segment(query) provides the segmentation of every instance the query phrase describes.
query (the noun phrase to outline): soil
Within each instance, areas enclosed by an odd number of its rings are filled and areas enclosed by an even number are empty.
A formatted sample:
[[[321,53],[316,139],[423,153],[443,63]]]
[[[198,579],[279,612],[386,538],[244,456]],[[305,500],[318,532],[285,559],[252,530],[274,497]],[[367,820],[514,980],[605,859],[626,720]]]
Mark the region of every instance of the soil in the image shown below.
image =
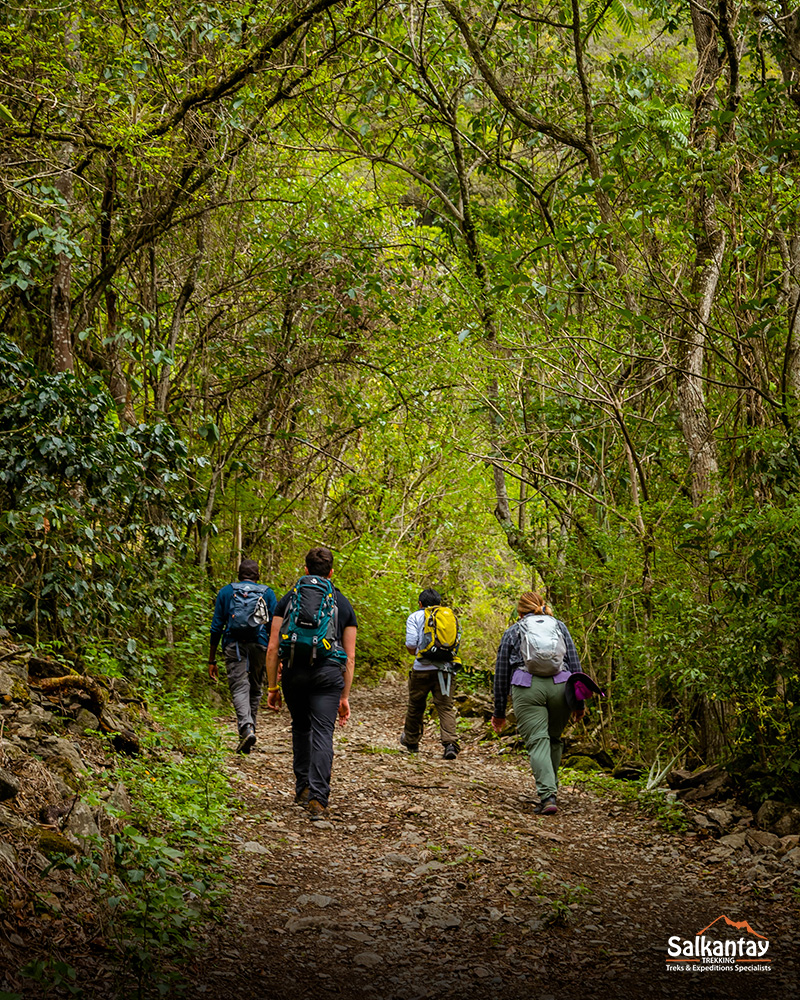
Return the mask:
[[[220,740],[232,749],[227,768],[240,805],[225,832],[230,893],[224,919],[203,928],[192,960],[168,996],[222,1000],[281,1000],[328,997],[349,1000],[476,1000],[495,996],[510,1000],[598,1000],[707,997],[782,1000],[796,995],[800,965],[799,870],[796,856],[725,849],[706,831],[668,832],[634,805],[590,791],[584,782],[560,787],[556,816],[535,815],[535,786],[525,758],[508,742],[487,739],[483,719],[463,720],[462,752],[455,761],[444,761],[435,718],[428,721],[419,754],[411,755],[398,745],[406,698],[405,682],[391,677],[376,688],[356,687],[351,698],[352,719],[336,732],[330,816],[317,824],[295,803],[288,713],[262,712],[256,748],[248,757],[236,756],[234,718],[220,718]],[[166,974],[138,993],[130,978],[124,987],[99,914],[86,890],[82,899],[55,874],[40,879],[34,847],[25,850],[18,838],[15,866],[0,864],[0,889],[12,908],[0,922],[0,1000],[10,991],[28,1000],[68,996],[76,988],[88,1000],[154,997]],[[712,923],[718,937],[767,942],[769,964],[755,962],[699,975],[697,963],[667,963],[669,938],[689,940]],[[54,983],[52,969],[40,987],[18,973],[25,962],[46,955],[62,956],[65,982]],[[78,983],[71,984],[67,964],[77,969]],[[35,912],[23,900],[38,898]],[[8,872],[17,881],[3,885]]]
[[[230,769],[242,806],[230,830],[234,885],[226,920],[209,935],[189,976],[189,993],[220,998],[365,997],[374,1000],[470,1000],[495,995],[512,1000],[649,997],[781,998],[796,995],[800,965],[797,868],[759,865],[757,859],[719,859],[708,835],[666,832],[637,808],[574,785],[559,789],[559,813],[545,818],[534,814],[535,788],[525,757],[483,739],[482,723],[465,733],[459,758],[445,762],[435,720],[430,720],[418,755],[409,754],[397,744],[405,707],[405,686],[397,679],[377,688],[353,690],[351,721],[337,732],[329,819],[315,824],[294,801],[288,713],[266,713],[259,723],[259,742],[250,757],[232,758]],[[695,972],[691,962],[667,969],[668,938],[691,939],[723,915],[750,926],[729,931],[735,937],[769,941],[769,964],[739,965],[748,971]],[[233,719],[221,720],[226,739],[234,742]]]

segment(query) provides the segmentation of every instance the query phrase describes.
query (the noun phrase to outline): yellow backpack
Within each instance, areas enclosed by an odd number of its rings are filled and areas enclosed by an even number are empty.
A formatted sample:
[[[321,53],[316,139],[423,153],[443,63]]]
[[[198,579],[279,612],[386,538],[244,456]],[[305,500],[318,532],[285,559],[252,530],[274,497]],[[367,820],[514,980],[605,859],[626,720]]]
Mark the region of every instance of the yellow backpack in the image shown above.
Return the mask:
[[[451,608],[444,606],[429,606],[424,609],[425,615],[422,644],[417,653],[417,658],[437,663],[460,663],[458,656],[461,634],[460,626],[457,617]]]

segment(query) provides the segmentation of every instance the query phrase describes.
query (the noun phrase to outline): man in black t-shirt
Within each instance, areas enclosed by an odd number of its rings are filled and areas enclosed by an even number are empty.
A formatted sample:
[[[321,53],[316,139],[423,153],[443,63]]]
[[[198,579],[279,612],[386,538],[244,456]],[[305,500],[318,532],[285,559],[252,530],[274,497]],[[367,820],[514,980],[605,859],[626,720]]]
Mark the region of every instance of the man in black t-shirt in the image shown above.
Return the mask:
[[[291,662],[282,664],[279,687],[279,650],[283,621],[289,607],[292,592],[285,594],[278,602],[272,622],[266,661],[268,685],[267,708],[278,711],[282,702],[281,689],[292,719],[293,766],[295,778],[295,801],[306,808],[312,820],[324,819],[327,814],[333,756],[333,734],[337,716],[341,726],[350,718],[349,694],[354,674],[357,621],[353,608],[347,598],[334,588],[334,597],[337,611],[335,640],[347,656],[344,668],[338,659],[321,655],[314,659],[291,656]],[[329,580],[333,572],[333,555],[329,549],[321,547],[310,550],[305,559],[307,574]]]

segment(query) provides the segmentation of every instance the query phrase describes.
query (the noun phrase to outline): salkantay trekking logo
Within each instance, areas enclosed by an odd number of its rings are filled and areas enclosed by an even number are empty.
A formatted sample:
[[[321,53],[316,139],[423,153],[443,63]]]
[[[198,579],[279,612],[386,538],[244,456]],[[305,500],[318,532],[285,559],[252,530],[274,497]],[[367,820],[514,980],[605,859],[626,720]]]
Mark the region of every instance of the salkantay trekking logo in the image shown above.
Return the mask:
[[[675,935],[668,939],[666,966],[668,971],[691,972],[770,972],[772,967],[771,960],[767,955],[770,943],[766,937],[753,930],[747,921],[735,922],[723,914],[691,938],[685,939]],[[736,936],[733,932],[746,932],[747,937],[741,934]],[[714,929],[713,935],[708,933]]]

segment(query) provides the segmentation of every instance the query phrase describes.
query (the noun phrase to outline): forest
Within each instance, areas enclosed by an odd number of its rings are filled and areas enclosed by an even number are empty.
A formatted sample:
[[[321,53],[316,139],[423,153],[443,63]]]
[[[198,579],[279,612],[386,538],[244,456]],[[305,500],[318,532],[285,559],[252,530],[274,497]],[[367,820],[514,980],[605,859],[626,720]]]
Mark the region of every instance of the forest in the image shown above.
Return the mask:
[[[192,682],[203,652],[211,599],[245,553],[262,561],[262,578],[283,593],[311,544],[328,543],[336,553],[338,577],[360,612],[359,676],[372,681],[399,663],[396,621],[423,585],[439,586],[463,616],[465,661],[487,671],[520,588],[538,585],[576,636],[584,666],[608,687],[602,733],[641,759],[663,754],[728,762],[761,794],[797,795],[799,558],[800,220],[797,197],[800,19],[789,3],[570,3],[340,2],[249,4],[82,2],[39,9],[14,1],[0,12],[2,67],[0,210],[2,396],[0,403],[0,612],[5,626],[39,646],[102,650],[133,681],[168,687]]]
[[[580,735],[640,768],[724,766],[752,810],[768,799],[800,803],[800,10],[787,0],[291,0],[282,3],[97,0],[36,5],[10,0],[0,7],[0,634],[39,656],[117,679],[178,724],[215,706],[205,668],[214,596],[246,556],[280,597],[297,578],[307,549],[326,544],[335,554],[335,578],[359,614],[356,687],[370,687],[403,668],[402,626],[423,587],[438,588],[460,615],[465,687],[490,687],[497,646],[522,590],[540,590],[570,629],[584,669],[607,690]],[[203,745],[205,812],[220,791],[211,777],[222,758]],[[129,838],[129,870],[146,841]]]

